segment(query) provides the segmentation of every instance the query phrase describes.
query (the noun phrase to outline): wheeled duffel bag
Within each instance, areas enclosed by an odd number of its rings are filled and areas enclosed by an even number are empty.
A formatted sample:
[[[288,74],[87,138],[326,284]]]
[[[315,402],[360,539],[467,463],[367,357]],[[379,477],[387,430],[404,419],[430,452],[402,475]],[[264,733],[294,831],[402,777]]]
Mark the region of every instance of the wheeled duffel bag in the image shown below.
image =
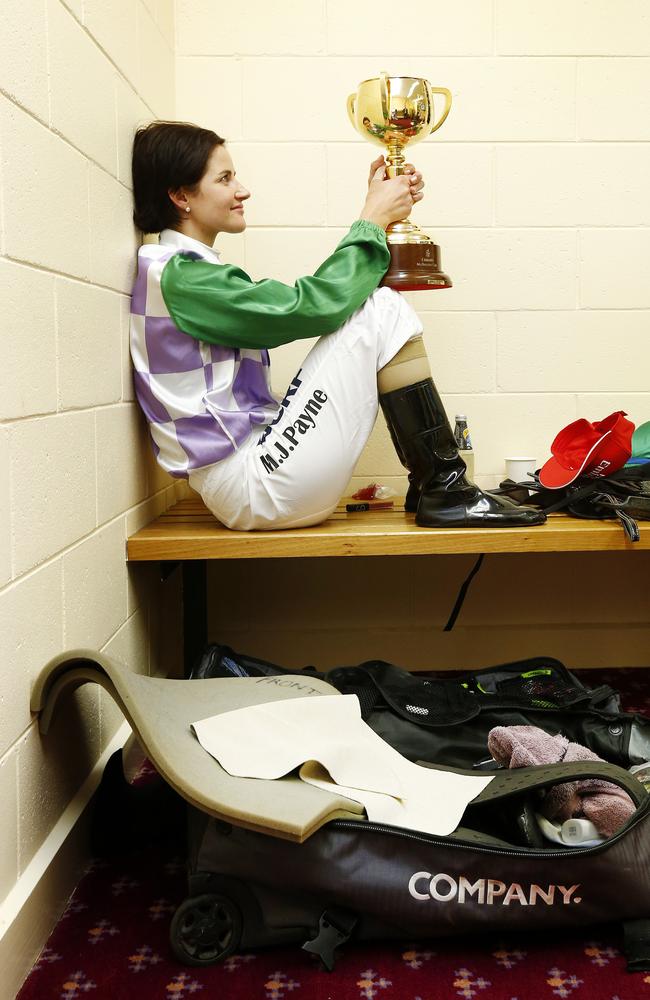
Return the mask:
[[[420,764],[476,775],[476,768],[497,767],[487,753],[487,734],[494,726],[533,725],[587,746],[609,763],[589,761],[496,771],[489,785],[467,808],[455,832],[443,838],[361,820],[333,820],[299,844],[209,818],[195,809],[190,813],[189,896],[177,910],[171,925],[171,944],[180,961],[206,965],[224,959],[234,951],[295,942],[319,956],[327,969],[333,968],[336,949],[350,938],[427,938],[487,930],[572,928],[616,919],[624,922],[629,969],[650,969],[650,838],[648,794],[642,783],[624,769],[650,758],[650,721],[639,715],[621,712],[617,693],[604,684],[591,691],[555,659],[537,658],[444,679],[424,678],[379,661],[319,673],[309,667],[304,674],[327,680],[343,692],[358,694],[364,721],[405,757]],[[536,809],[547,788],[573,779],[594,777],[614,782],[630,794],[636,811],[615,834],[595,846],[565,847],[543,840]],[[295,672],[221,646],[210,646],[195,669],[195,678],[275,676],[278,684],[296,684]]]
[[[175,954],[183,963],[204,965],[222,960],[235,951],[296,942],[319,956],[327,970],[333,968],[336,948],[352,937],[361,941],[376,938],[426,938],[491,930],[548,929],[596,924],[615,919],[625,921],[629,969],[650,969],[650,797],[639,780],[615,765],[584,762],[500,771],[469,806],[458,829],[450,837],[437,837],[362,821],[332,821],[300,844],[225,824],[194,811],[191,824],[189,896],[174,914],[170,937]],[[532,847],[527,822],[534,814],[534,799],[543,789],[563,781],[586,777],[604,778],[626,788],[637,807],[633,816],[617,833],[599,846],[582,848]]]

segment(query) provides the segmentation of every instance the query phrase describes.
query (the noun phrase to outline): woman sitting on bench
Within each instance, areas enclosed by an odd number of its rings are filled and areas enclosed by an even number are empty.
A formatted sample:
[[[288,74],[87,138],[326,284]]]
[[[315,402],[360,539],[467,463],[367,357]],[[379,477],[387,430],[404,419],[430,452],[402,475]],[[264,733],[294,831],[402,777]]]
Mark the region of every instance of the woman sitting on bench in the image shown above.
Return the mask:
[[[187,123],[154,122],[136,133],[133,151],[134,222],[142,232],[160,234],[160,243],[141,246],[132,300],[131,345],[137,398],[148,420],[157,461],[175,477],[186,477],[219,521],[234,529],[276,529],[315,524],[327,518],[337,505],[382,406],[397,453],[410,474],[406,506],[421,527],[512,526],[543,523],[544,514],[485,493],[469,482],[441,401],[432,380],[417,315],[399,293],[379,285],[390,261],[385,232],[388,223],[402,219],[422,196],[422,176],[409,164],[407,174],[386,180],[383,156],[372,163],[365,205],[343,240],[312,276],[300,277],[292,287],[269,278],[255,283],[242,269],[223,263],[212,245],[218,233],[241,233],[245,230],[244,203],[251,195],[240,182],[223,139],[213,132]],[[270,391],[268,349],[299,339],[319,337],[279,403]]]

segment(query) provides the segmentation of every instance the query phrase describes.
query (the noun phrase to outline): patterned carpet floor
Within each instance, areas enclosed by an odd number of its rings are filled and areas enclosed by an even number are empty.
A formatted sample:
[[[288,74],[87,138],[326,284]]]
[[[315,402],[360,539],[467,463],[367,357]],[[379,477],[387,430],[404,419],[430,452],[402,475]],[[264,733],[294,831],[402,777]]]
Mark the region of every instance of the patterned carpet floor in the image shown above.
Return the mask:
[[[615,924],[589,928],[576,933],[514,934],[421,942],[402,941],[377,944],[347,944],[332,974],[322,971],[316,959],[295,946],[264,950],[253,954],[234,954],[221,965],[197,968],[180,965],[171,952],[168,941],[170,917],[186,895],[186,874],[181,842],[167,841],[109,858],[98,857],[88,868],[16,1000],[104,1000],[175,1000],[187,997],[224,1000],[470,1000],[650,1000],[650,973],[627,973],[621,950],[621,931]],[[650,670],[583,673],[586,683],[609,683],[621,692],[624,709],[650,715]]]

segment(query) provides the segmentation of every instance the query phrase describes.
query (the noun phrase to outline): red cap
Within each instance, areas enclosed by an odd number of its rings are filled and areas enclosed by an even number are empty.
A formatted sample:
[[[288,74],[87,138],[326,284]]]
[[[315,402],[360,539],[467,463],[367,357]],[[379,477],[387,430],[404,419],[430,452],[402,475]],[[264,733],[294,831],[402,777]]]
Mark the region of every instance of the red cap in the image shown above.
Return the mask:
[[[623,467],[631,455],[631,440],[635,425],[627,419],[624,411],[617,411],[602,420],[592,423],[583,418],[572,423],[559,432],[551,446],[553,457],[546,462],[540,471],[539,477],[542,485],[547,488],[560,488],[569,484],[581,475],[596,477],[607,476]]]

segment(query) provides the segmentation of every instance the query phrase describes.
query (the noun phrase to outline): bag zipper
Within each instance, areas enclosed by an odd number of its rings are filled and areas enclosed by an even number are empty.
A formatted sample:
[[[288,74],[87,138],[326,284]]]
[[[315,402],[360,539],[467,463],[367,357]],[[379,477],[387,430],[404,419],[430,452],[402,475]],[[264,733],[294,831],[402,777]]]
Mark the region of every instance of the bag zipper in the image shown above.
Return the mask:
[[[645,802],[638,808],[635,815],[618,831],[599,845],[582,848],[577,847],[561,851],[524,848],[510,850],[470,843],[449,837],[421,834],[385,824],[360,822],[345,820],[333,820],[326,826],[330,827],[360,830],[367,830],[380,833],[389,833],[394,836],[431,845],[438,845],[476,851],[482,853],[521,858],[550,858],[580,856],[594,854],[606,849],[623,837],[641,821],[650,809],[650,794]]]

